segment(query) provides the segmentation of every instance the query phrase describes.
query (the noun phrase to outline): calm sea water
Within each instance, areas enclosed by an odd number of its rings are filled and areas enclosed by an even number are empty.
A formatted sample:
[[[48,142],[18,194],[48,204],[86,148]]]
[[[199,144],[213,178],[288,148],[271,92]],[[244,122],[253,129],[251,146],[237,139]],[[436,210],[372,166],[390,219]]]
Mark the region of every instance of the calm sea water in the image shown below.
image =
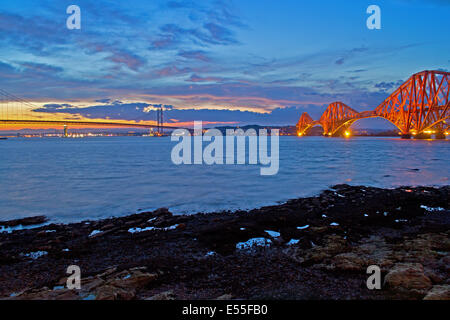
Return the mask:
[[[227,165],[185,165],[177,166],[171,163],[170,153],[174,143],[168,138],[128,137],[106,137],[77,139],[46,138],[28,139],[16,138],[0,141],[0,220],[44,214],[57,223],[124,215],[166,206],[175,213],[209,212],[224,209],[246,209],[273,204],[297,197],[313,195],[334,184],[343,183],[384,187],[393,187],[403,185],[449,185],[450,169],[450,141],[409,141],[391,138],[362,138],[342,139],[315,137],[280,137],[280,172],[274,176],[260,176],[259,166]]]

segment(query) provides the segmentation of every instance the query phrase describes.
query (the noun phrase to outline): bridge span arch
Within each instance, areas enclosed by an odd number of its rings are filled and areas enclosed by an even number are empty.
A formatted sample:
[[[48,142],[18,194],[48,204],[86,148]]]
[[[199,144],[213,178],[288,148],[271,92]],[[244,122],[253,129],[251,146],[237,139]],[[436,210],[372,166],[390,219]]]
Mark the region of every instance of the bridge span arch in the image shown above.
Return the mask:
[[[305,135],[311,128],[317,125],[321,125],[324,129],[324,135],[331,136],[335,135],[344,128],[348,128],[355,122],[361,119],[379,117],[387,120],[399,129],[399,133],[404,136],[419,135],[424,133],[435,132],[443,135],[448,129],[447,121],[450,117],[450,73],[441,71],[423,71],[413,75],[396,90],[377,107],[372,111],[358,112],[345,104],[341,102],[334,102],[330,104],[322,115],[319,120],[313,120],[307,113],[303,113],[297,124],[297,132],[299,136]]]

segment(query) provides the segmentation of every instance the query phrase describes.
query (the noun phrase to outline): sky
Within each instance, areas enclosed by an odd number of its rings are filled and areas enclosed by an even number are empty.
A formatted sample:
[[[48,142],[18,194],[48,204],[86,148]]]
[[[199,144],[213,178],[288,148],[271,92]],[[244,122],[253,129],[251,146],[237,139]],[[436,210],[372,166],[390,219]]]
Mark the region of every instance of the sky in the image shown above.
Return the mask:
[[[318,119],[330,102],[341,101],[359,111],[374,109],[411,75],[422,70],[450,70],[450,24],[450,0],[335,1],[331,0],[306,1],[292,0],[239,0],[205,1],[175,0],[92,1],[80,0],[18,0],[0,2],[0,89],[25,99],[34,106],[28,110],[30,115],[75,119],[109,119],[153,122],[156,118],[156,108],[161,105],[165,110],[165,122],[189,126],[195,119],[211,125],[230,124],[295,125],[302,113],[306,112]],[[81,8],[81,30],[70,30],[66,27],[67,7],[74,4]],[[366,25],[368,5],[377,4],[381,10],[381,30],[369,30]],[[362,120],[361,126],[386,126],[385,120],[376,120]]]

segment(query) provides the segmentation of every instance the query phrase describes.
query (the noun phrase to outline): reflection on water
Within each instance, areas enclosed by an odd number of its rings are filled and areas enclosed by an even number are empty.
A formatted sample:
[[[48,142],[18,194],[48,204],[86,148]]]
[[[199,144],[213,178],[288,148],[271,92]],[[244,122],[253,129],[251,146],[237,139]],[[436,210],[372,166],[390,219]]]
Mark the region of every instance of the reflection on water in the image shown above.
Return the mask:
[[[442,185],[449,184],[450,141],[414,141],[389,138],[360,138],[344,139],[313,137],[280,137],[280,170],[276,176],[259,176],[259,166],[227,165],[216,166],[198,165],[173,165],[170,160],[171,147],[175,144],[168,138],[129,137],[104,138],[66,139],[11,139],[0,142],[0,220],[42,214],[63,222],[134,213],[138,210],[152,209],[164,206],[177,213],[187,213],[225,209],[251,208],[272,204],[292,198],[315,194],[333,184],[344,183],[388,187],[404,185]]]

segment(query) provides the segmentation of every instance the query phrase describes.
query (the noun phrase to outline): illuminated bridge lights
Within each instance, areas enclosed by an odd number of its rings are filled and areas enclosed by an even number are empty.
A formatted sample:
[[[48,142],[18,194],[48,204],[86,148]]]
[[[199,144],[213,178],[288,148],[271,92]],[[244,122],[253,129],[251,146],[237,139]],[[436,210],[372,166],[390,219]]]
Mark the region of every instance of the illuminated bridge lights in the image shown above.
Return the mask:
[[[306,134],[308,130],[315,126],[319,125],[323,127],[325,136],[334,136],[341,132],[340,128],[348,128],[354,122],[360,119],[378,117],[386,119],[396,126],[399,130],[402,137],[417,136],[423,134],[427,134],[448,135],[447,125],[447,121],[450,117],[450,73],[439,71],[424,71],[413,75],[377,107],[372,111],[358,112],[350,107],[341,102],[334,102],[329,105],[319,120],[313,120],[306,112],[302,114],[297,124],[297,130],[302,136]]]

